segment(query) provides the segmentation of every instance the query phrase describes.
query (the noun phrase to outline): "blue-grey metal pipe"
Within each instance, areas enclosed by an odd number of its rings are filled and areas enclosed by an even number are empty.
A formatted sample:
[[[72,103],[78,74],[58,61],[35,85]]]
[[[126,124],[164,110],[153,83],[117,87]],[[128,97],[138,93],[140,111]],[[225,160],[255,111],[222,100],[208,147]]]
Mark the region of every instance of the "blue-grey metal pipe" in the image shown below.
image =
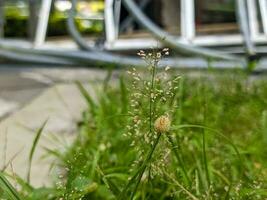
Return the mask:
[[[45,63],[49,62],[57,64],[60,63],[73,64],[73,63],[85,65],[100,66],[112,65],[120,67],[121,66],[145,66],[145,62],[139,58],[127,56],[123,56],[106,52],[95,50],[95,48],[88,46],[79,33],[76,28],[74,23],[74,19],[75,11],[73,6],[70,13],[70,18],[68,21],[68,25],[71,35],[78,45],[88,51],[77,52],[79,51],[67,51],[36,49],[27,48],[20,46],[12,46],[5,42],[0,42],[0,48],[2,52],[2,56],[12,58],[19,60],[27,60],[31,61],[34,57],[36,61],[39,58],[40,63],[44,62]],[[175,58],[171,59],[163,59],[160,63],[162,67],[168,65],[175,66],[181,63],[179,58]],[[182,49],[188,52],[194,53],[197,55],[204,55],[211,58],[211,55],[206,53],[202,54],[198,53],[199,49],[197,49],[197,53],[194,49],[195,47],[182,46],[180,50]],[[232,59],[232,56],[230,60],[234,60],[233,65],[237,66],[237,65],[241,66],[244,64],[238,59]],[[216,58],[224,58],[225,59],[230,57],[223,55],[219,57],[216,53]],[[75,6],[76,0],[71,0],[75,3],[72,5]],[[51,61],[46,61],[46,59],[49,60]]]
[[[103,56],[102,52],[75,51],[52,50],[50,49],[47,50],[43,49],[32,49],[28,47],[22,47],[22,45],[11,45],[7,42],[0,41],[0,56],[14,60],[31,61],[38,63],[54,64],[56,65],[61,64],[72,65],[76,64],[77,65],[98,66],[103,67],[109,65],[116,67],[125,67],[138,66],[142,67],[146,66],[145,62],[139,58],[127,56],[116,56],[107,54]],[[245,66],[244,63],[233,61],[226,61],[220,62],[214,61],[211,63],[204,59],[198,58],[190,58],[186,59],[182,58],[174,58],[170,59],[166,58],[160,61],[159,67],[169,66],[185,68],[198,68],[196,67],[204,68],[209,65],[213,65],[220,68],[230,68],[237,67],[242,68]]]
[[[60,58],[48,56],[40,55],[33,55],[28,53],[14,52],[13,50],[11,51],[0,49],[0,57],[10,60],[15,61],[27,63],[40,64],[40,63],[50,65],[72,65],[77,64],[71,60],[68,60]]]
[[[127,28],[128,27],[132,24],[133,24],[134,20],[133,16],[131,15],[130,15],[125,19],[123,20],[121,24],[119,29],[121,33],[122,32],[125,31]],[[144,9],[150,1],[151,0],[142,0],[139,5],[141,9]]]

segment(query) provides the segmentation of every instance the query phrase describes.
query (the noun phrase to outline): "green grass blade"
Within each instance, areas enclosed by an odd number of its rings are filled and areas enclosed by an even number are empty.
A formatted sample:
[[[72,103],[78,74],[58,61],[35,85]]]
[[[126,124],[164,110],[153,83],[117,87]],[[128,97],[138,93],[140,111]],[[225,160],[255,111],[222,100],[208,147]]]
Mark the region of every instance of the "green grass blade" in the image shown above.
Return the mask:
[[[262,114],[260,122],[261,122],[261,129],[263,141],[267,144],[267,133],[266,135],[267,131],[266,132],[267,128],[267,111],[263,111]]]
[[[122,109],[121,113],[123,113],[123,114],[127,112],[127,101],[128,103],[127,97],[128,93],[127,95],[127,87],[125,83],[124,79],[121,75],[120,80],[120,87],[121,99]]]
[[[125,197],[127,192],[131,185],[135,183],[136,179],[143,169],[144,168],[142,164],[141,167],[139,167],[135,173],[128,182],[127,184],[121,192],[118,199],[121,200],[123,200]]]
[[[178,101],[179,109],[177,109],[178,118],[177,123],[180,124],[182,123],[183,115],[183,105],[184,101],[183,103],[184,93],[184,78],[181,78],[179,84],[178,97]]]
[[[242,159],[238,149],[237,148],[233,142],[220,132],[212,128],[207,127],[205,126],[199,125],[183,124],[185,125],[181,125],[175,126],[172,128],[172,130],[176,130],[184,128],[196,128],[205,129],[210,131],[216,134],[221,137],[232,146],[238,157],[241,162],[242,162]]]
[[[30,178],[31,168],[33,156],[37,145],[41,135],[46,124],[48,120],[46,120],[38,130],[37,129],[36,135],[34,139],[33,144],[31,148],[31,150],[29,156],[29,165],[28,169],[27,178],[28,183],[30,183]]]
[[[103,172],[100,168],[101,167],[97,166],[97,171],[98,173],[101,177],[104,183],[112,193],[115,197],[117,200],[118,198],[118,197],[121,192],[119,188],[117,187],[115,183],[108,178],[107,178]]]
[[[206,149],[206,133],[205,129],[203,129],[202,134],[202,148],[203,160],[205,172],[207,182],[208,186],[209,189],[210,187],[210,181],[209,172],[208,163]]]
[[[232,182],[228,187],[226,194],[224,199],[227,200],[231,199],[230,198],[230,192],[232,188]]]
[[[134,188],[130,198],[132,200],[134,198],[135,194],[136,193],[142,177],[147,167],[148,163],[149,163],[156,148],[158,144],[162,134],[160,132],[155,140],[155,142],[151,148],[151,149],[146,158],[139,169],[137,171],[134,176],[130,179],[128,183],[121,193],[119,199],[124,199],[126,195],[126,193],[128,189],[131,185],[132,184],[134,184]]]
[[[95,107],[96,109],[96,105],[94,101],[87,91],[82,84],[78,81],[76,81],[76,84],[82,95],[85,99],[87,103],[87,104],[91,111],[93,116],[95,116],[96,111]]]
[[[19,185],[19,187],[21,190],[22,191],[28,193],[29,193],[33,192],[34,188],[33,186],[32,186],[25,180],[16,174],[14,173],[10,174],[6,173],[4,173],[5,177],[10,178],[13,180],[15,180],[17,185]]]
[[[187,194],[190,199],[195,200],[200,200],[195,196],[193,195],[195,194],[193,194],[182,185],[178,182],[179,181],[173,178],[172,177],[172,176],[165,172],[164,175],[169,178],[169,179],[175,183],[175,185],[176,185],[186,194]]]
[[[167,135],[167,137],[169,141],[172,146],[172,150],[182,170],[183,176],[184,176],[188,186],[190,184],[191,186],[191,182],[187,174],[186,169],[184,165],[183,161],[180,156],[175,143],[174,142],[171,136],[169,135]]]
[[[22,199],[18,193],[15,189],[5,177],[1,171],[0,173],[0,187],[6,194],[9,198],[9,199],[16,200],[22,200]]]
[[[113,71],[113,67],[109,67],[107,73],[107,74],[103,82],[103,88],[105,92],[108,88],[109,83],[112,77]]]
[[[92,166],[89,174],[91,175],[89,176],[93,178],[91,179],[93,179],[95,175],[95,171],[97,167],[98,162],[100,157],[100,155],[99,151],[95,151],[94,154],[94,159],[92,161]]]

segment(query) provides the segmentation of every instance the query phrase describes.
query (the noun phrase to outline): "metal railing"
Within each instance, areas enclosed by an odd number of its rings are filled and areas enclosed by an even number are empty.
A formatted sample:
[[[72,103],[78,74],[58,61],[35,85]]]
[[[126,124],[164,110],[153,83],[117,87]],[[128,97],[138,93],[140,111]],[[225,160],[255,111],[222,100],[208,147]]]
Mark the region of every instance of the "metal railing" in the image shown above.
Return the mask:
[[[186,44],[187,43],[198,46],[220,46],[237,45],[241,45],[243,41],[243,37],[241,33],[239,34],[231,34],[209,35],[205,35],[197,36],[196,33],[195,10],[195,0],[181,0],[180,4],[181,12],[180,10],[181,19],[180,23],[181,35],[176,37],[178,41]],[[117,6],[121,6],[117,4],[119,4],[120,0],[106,0],[105,6],[105,12],[107,13],[105,18],[106,30],[106,36],[107,40],[105,45],[107,49],[125,49],[132,48],[136,49],[142,48],[146,48],[157,45],[158,41],[150,38],[126,39],[119,39],[118,32],[120,24],[114,21],[120,13],[115,12]],[[248,14],[249,30],[251,37],[251,42],[258,44],[263,44],[267,43],[267,0],[242,0],[246,5],[246,13]],[[264,26],[263,27],[263,33],[260,32],[260,25]],[[257,17],[257,16],[261,16],[261,24]],[[257,8],[257,2],[259,5],[259,11]]]
[[[180,25],[177,25],[181,31],[181,35],[177,36],[177,41],[186,44],[190,44],[198,46],[217,46],[240,45],[242,44],[243,40],[242,34],[203,35],[199,36],[196,33],[195,10],[195,0],[180,0]],[[147,48],[158,45],[158,41],[152,38],[141,38],[119,39],[119,35],[121,26],[120,22],[121,0],[105,0],[105,11],[104,15],[105,21],[105,41],[104,48],[109,50],[120,49],[134,49]],[[248,22],[250,37],[251,41],[256,44],[267,44],[267,0],[244,0],[246,7],[246,12],[248,16]],[[52,2],[52,0],[42,0],[38,15],[36,28],[33,40],[33,45],[37,48],[41,46],[45,43],[49,16]],[[2,7],[0,4],[0,36],[3,35],[3,25],[2,20],[4,15]],[[260,31],[260,27],[263,27],[263,32]],[[4,1],[0,1],[1,5]],[[258,18],[260,15],[261,21]]]
[[[203,61],[196,57],[197,63],[193,64],[202,66],[209,65],[210,60],[204,60],[208,58],[230,60],[232,63],[226,66],[234,66],[233,62],[238,62],[242,67],[246,66],[246,62],[251,62],[251,54],[250,50],[254,48],[254,44],[267,44],[267,4],[266,0],[236,0],[238,4],[237,16],[239,17],[238,23],[240,27],[240,34],[218,35],[210,35],[198,36],[196,33],[195,11],[195,0],[180,0],[181,14],[180,21],[181,36],[172,36],[167,32],[153,24],[141,10],[148,3],[142,0],[142,5],[136,6],[133,0],[105,0],[105,12],[104,17],[106,38],[102,48],[95,48],[89,45],[88,41],[83,40],[76,30],[73,21],[74,16],[70,16],[72,19],[68,25],[74,35],[70,35],[79,46],[79,40],[88,52],[83,52],[75,50],[64,52],[59,49],[42,49],[46,42],[46,34],[51,6],[53,0],[42,0],[39,12],[34,39],[30,46],[22,47],[18,45],[13,46],[3,40],[0,40],[0,56],[11,58],[15,58],[18,60],[34,60],[34,62],[41,62],[69,64],[82,63],[93,64],[98,60],[102,63],[115,63],[123,65],[140,63],[136,59],[108,53],[101,50],[128,49],[141,49],[159,45],[159,40],[165,44],[169,45],[181,53],[186,52],[197,57],[204,57]],[[121,27],[120,19],[122,2],[127,6],[130,14],[126,23],[123,24],[124,28],[133,22],[133,18],[151,32],[154,37],[148,38],[119,39]],[[245,57],[241,57],[230,54],[226,52],[236,53],[241,51],[231,48],[225,52],[212,50],[196,46],[228,46],[236,44],[241,47],[245,46],[247,50],[240,53],[247,53]],[[255,49],[255,54],[259,50],[266,55],[267,49],[261,46]],[[172,59],[169,63],[182,63],[177,60]],[[257,20],[259,15],[262,20]],[[260,32],[260,26],[264,28]],[[260,6],[257,10],[257,4]],[[222,66],[218,62],[218,66]]]

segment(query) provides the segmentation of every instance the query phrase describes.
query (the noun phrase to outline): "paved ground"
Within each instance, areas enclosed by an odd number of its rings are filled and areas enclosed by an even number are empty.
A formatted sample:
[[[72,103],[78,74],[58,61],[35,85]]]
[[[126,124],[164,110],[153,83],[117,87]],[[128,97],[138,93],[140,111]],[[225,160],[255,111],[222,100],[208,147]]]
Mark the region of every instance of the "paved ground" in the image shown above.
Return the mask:
[[[37,66],[26,67],[24,66],[0,65],[0,121],[7,116],[23,106],[40,94],[44,90],[53,85],[60,83],[70,83],[76,80],[83,82],[91,81],[96,81],[100,80],[104,78],[106,72],[102,70],[90,69],[82,68],[78,67],[74,69],[75,68],[49,68]]]
[[[46,148],[54,150],[63,151],[72,141],[75,136],[76,128],[76,124],[80,119],[81,113],[86,107],[85,102],[74,84],[58,84],[46,90],[31,102],[5,119],[0,124],[0,141],[1,153],[0,166],[3,167],[7,165],[8,171],[12,173],[14,172],[24,178],[26,178],[28,166],[28,159],[33,140],[39,127],[48,119],[47,124],[37,146],[32,165],[31,175],[32,179],[31,183],[35,186],[40,186],[50,184],[51,178],[53,175],[49,177],[49,169],[54,159],[50,158],[42,159],[43,156],[47,154]],[[90,90],[91,85],[87,83],[86,87]],[[11,167],[10,162],[12,160],[12,169]],[[91,88],[91,94],[94,92]]]
[[[3,66],[5,67],[0,67],[0,120],[7,116],[9,114],[13,112],[20,107],[40,93],[42,90],[48,87],[48,85],[44,83],[25,77],[22,76],[23,73],[27,73],[31,71],[31,69],[29,68],[22,68],[12,67],[14,68],[7,67]]]
[[[29,154],[36,131],[47,118],[48,122],[40,139],[33,161],[31,179],[34,186],[39,186],[46,185],[51,183],[51,179],[48,175],[50,166],[53,161],[51,158],[45,159],[40,158],[46,154],[45,148],[55,149],[61,151],[73,141],[77,121],[81,118],[81,111],[85,109],[86,105],[78,90],[73,82],[76,80],[82,81],[92,95],[94,93],[92,86],[104,79],[106,72],[101,70],[78,68],[74,69],[66,68],[34,68],[0,67],[0,115],[1,119],[0,124],[0,168],[6,166],[9,172],[14,172],[24,178],[26,178]]]

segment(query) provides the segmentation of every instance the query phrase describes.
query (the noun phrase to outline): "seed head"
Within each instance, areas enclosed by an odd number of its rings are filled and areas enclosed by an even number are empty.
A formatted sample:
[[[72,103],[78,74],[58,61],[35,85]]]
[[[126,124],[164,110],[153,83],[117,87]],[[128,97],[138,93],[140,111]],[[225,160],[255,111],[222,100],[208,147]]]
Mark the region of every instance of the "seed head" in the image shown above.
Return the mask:
[[[164,115],[163,115],[158,118],[156,120],[154,124],[154,129],[155,127],[156,132],[160,133],[164,133],[169,131],[171,123],[169,117]]]

